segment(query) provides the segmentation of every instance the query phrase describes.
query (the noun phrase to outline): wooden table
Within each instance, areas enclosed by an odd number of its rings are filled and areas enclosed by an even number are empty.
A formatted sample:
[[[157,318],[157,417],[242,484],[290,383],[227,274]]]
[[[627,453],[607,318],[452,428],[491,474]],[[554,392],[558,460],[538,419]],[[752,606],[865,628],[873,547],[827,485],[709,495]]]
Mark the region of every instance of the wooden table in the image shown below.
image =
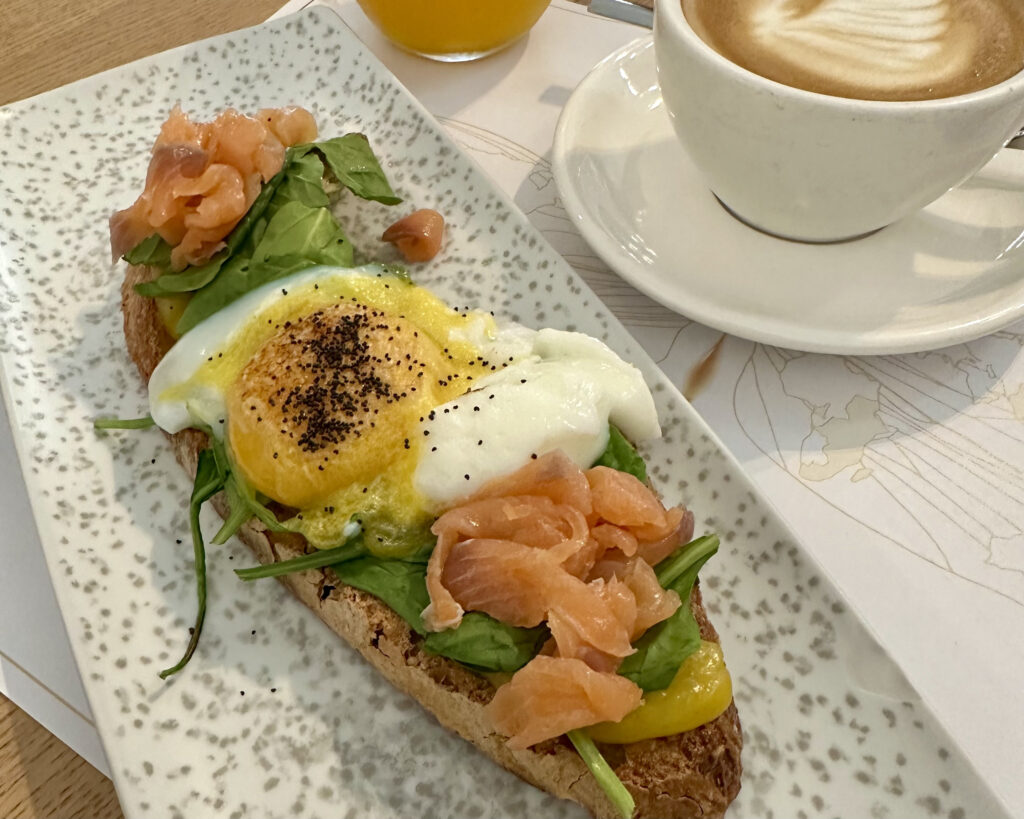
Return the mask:
[[[0,0],[0,105],[55,88],[72,81],[181,44],[257,24],[279,9],[285,0],[81,0]],[[123,815],[111,782],[7,699],[0,695],[0,817],[90,817],[94,819],[116,819]]]

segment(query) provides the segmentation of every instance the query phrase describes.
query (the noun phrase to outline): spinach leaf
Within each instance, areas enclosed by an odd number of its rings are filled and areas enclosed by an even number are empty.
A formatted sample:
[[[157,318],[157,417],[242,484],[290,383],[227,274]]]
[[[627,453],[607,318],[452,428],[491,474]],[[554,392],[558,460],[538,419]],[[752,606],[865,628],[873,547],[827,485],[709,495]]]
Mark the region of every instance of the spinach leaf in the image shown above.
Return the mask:
[[[241,253],[235,256],[218,277],[193,295],[178,321],[177,332],[182,334],[246,293],[262,285],[301,270],[320,264],[347,267],[353,266],[353,247],[328,209],[324,208],[311,208],[294,199],[278,207],[261,231],[260,238],[249,256]]]
[[[164,297],[197,290],[204,286],[215,278],[229,255],[222,249],[205,264],[200,266],[190,266],[179,272],[166,272],[154,280],[140,283],[135,285],[136,291],[141,295],[148,297]]]
[[[297,200],[292,200],[277,208],[267,224],[266,229],[252,253],[252,261],[256,266],[269,263],[274,257],[302,257],[318,264],[332,264],[342,266],[352,266],[352,248],[332,214],[326,208],[309,206]]]
[[[646,484],[647,478],[646,466],[643,459],[632,445],[615,426],[609,424],[609,441],[604,452],[594,464],[608,467],[631,474]]]
[[[135,285],[142,296],[157,297],[189,292],[193,294],[176,328],[180,335],[242,295],[266,283],[319,264],[346,267],[354,266],[354,249],[328,208],[329,199],[323,185],[325,164],[335,178],[359,197],[394,205],[402,200],[394,194],[366,138],[360,134],[350,134],[323,142],[290,147],[281,171],[265,184],[250,209],[225,239],[225,247],[204,264],[173,273],[170,269],[171,247],[155,234],[142,241],[124,256],[132,264],[147,264],[161,269],[161,275],[152,281]]]
[[[166,270],[170,269],[172,247],[157,234],[152,234],[126,253],[123,258],[130,264],[155,267],[161,270]]]
[[[396,612],[415,632],[425,637],[424,647],[428,652],[447,657],[478,671],[515,671],[527,663],[537,652],[549,633],[545,627],[527,629],[506,625],[480,612],[467,613],[457,628],[439,632],[427,632],[422,620],[422,612],[430,602],[425,580],[429,550],[422,549],[409,559],[391,559],[370,555],[331,566],[341,581],[374,595]]]
[[[329,206],[329,199],[323,187],[324,164],[315,153],[303,154],[290,148],[283,181],[274,200],[275,205],[292,201],[296,201],[313,208]]]
[[[424,642],[424,647],[428,652],[441,655],[457,661],[475,670],[513,672],[522,667],[535,656],[549,635],[548,629],[543,626],[527,629],[505,624],[481,612],[470,612],[465,614],[458,628],[428,634]]]
[[[645,691],[662,690],[670,684],[682,662],[699,648],[700,642],[699,628],[690,608],[689,600],[692,588],[701,567],[719,548],[719,538],[714,534],[703,536],[683,546],[656,566],[657,577],[664,588],[676,590],[683,604],[671,617],[648,630],[635,644],[636,652],[625,659],[617,672],[633,681]]]
[[[193,543],[198,604],[196,620],[186,649],[181,659],[173,666],[160,672],[159,676],[164,679],[181,671],[193,656],[199,640],[205,618],[207,591],[205,548],[199,520],[201,505],[222,489],[226,477],[213,451],[207,448],[200,453],[189,508],[191,532]]]
[[[344,583],[374,595],[396,612],[413,630],[422,635],[426,633],[421,614],[430,601],[425,582],[426,570],[425,564],[368,556],[332,566],[333,570]]]
[[[248,238],[253,229],[270,205],[288,170],[288,162],[285,166],[266,183],[248,211],[225,239],[225,248],[218,252],[205,265],[190,267],[176,273],[170,271],[170,250],[168,246],[165,264],[160,266],[163,274],[153,281],[137,284],[135,289],[142,296],[155,297],[194,291],[204,287],[216,278],[225,264],[239,249]],[[141,248],[153,239],[152,235],[124,256],[127,261],[135,263],[131,258],[137,249]]]
[[[389,205],[394,205],[403,201],[393,191],[365,135],[357,133],[351,133],[346,135],[321,142],[297,146],[293,149],[298,156],[314,150],[321,154],[334,177],[357,196]]]

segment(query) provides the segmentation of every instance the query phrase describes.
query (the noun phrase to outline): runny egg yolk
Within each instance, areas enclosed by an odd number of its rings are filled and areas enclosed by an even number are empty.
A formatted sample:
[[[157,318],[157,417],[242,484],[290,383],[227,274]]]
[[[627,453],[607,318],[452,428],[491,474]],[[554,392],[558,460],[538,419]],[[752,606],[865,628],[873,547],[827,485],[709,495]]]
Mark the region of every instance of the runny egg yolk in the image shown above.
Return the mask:
[[[234,470],[254,489],[297,512],[289,524],[320,549],[338,545],[343,528],[353,514],[368,513],[399,525],[420,526],[430,520],[426,500],[415,490],[412,479],[421,448],[432,445],[418,430],[420,421],[435,407],[467,391],[489,367],[461,332],[470,321],[424,290],[394,278],[346,277],[304,293],[292,293],[254,317],[229,349],[206,365],[200,380],[217,385],[226,392],[226,436]]]

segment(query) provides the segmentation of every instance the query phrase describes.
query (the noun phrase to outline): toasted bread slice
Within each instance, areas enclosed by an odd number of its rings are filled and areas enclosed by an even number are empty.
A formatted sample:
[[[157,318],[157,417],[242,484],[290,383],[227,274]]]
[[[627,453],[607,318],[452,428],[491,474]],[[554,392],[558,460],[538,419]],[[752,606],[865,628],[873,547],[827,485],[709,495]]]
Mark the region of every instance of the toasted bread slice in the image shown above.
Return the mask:
[[[503,736],[495,733],[484,710],[496,690],[488,680],[445,658],[425,653],[420,639],[397,614],[373,596],[343,584],[330,569],[294,573],[279,579],[305,604],[362,655],[396,687],[418,700],[441,724],[471,742],[499,764],[547,792],[579,802],[597,817],[619,817],[617,812],[566,738],[547,741],[521,752],[508,749]],[[740,789],[742,733],[734,702],[714,721],[682,734],[623,745],[601,745],[601,751],[636,801],[638,818],[680,819],[721,817]],[[173,342],[158,314],[154,301],[137,295],[133,286],[152,277],[145,267],[129,267],[122,289],[122,307],[127,348],[145,382]],[[308,551],[300,535],[270,533],[258,520],[251,520],[237,533],[262,563],[286,560]],[[207,446],[206,435],[193,429],[170,436],[178,460],[189,474],[194,476],[199,452]],[[700,590],[695,585],[690,602],[704,640],[719,641],[703,607]],[[214,505],[224,517],[229,509],[222,494],[214,499]]]

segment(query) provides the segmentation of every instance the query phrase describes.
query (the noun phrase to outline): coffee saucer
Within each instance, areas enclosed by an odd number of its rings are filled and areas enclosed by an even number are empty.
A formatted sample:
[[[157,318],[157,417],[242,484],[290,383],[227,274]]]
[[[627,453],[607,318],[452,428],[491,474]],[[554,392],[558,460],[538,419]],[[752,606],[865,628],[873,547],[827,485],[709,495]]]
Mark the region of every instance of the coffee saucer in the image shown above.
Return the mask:
[[[1024,316],[1024,151],[1002,150],[981,172],[922,211],[869,236],[841,244],[809,245],[771,237],[741,223],[720,206],[675,135],[659,91],[652,38],[648,35],[618,50],[596,66],[576,89],[563,110],[554,138],[553,170],[566,209],[592,248],[623,278],[661,304],[702,323],[751,340],[813,352],[879,354],[934,349],[987,335]]]

